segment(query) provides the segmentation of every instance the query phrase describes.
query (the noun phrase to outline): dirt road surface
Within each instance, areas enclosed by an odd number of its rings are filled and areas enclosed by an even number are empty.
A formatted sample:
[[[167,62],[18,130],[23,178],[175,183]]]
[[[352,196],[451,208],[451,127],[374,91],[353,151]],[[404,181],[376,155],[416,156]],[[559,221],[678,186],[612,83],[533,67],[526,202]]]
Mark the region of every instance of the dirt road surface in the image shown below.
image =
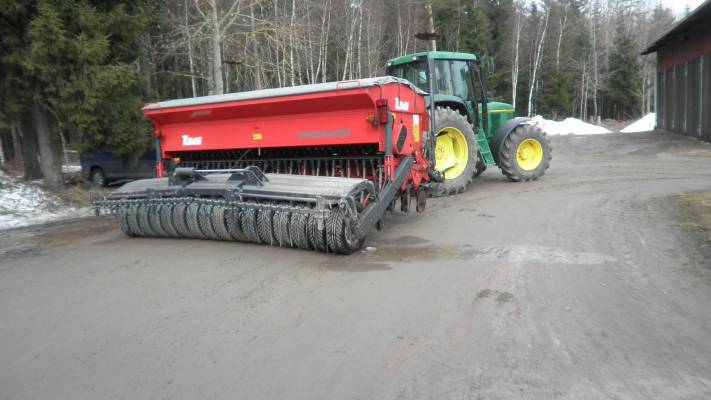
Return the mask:
[[[368,250],[348,257],[246,244],[190,240],[124,238],[111,219],[94,219],[0,232],[0,399],[680,399],[711,399],[711,264],[676,220],[671,195],[711,188],[711,146],[675,135],[637,134],[554,138],[555,156],[549,173],[540,181],[523,184],[508,183],[496,168],[486,171],[469,191],[456,197],[431,200],[425,215],[389,216],[387,228],[368,237]]]

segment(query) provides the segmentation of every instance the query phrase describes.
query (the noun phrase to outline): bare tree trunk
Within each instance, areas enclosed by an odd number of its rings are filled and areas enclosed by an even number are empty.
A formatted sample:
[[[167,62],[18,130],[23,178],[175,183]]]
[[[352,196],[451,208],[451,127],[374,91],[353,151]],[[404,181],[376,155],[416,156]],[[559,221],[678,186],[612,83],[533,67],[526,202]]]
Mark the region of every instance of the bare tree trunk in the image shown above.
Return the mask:
[[[3,145],[2,138],[0,135],[0,166],[4,166],[6,162],[4,146]]]
[[[221,29],[218,17],[217,0],[210,0],[211,12],[211,16],[210,21],[212,26],[211,33],[212,72],[212,87],[211,94],[224,94],[223,67],[221,49]]]
[[[404,31],[402,22],[401,7],[397,7],[397,55],[399,56],[403,54],[403,39]]]
[[[349,67],[351,60],[351,55],[352,51],[356,25],[357,22],[357,18],[353,18],[353,21],[350,28],[346,50],[344,65],[344,68],[341,80],[345,80],[348,75]],[[352,77],[352,71],[351,74]]]
[[[511,74],[512,94],[512,105],[515,110],[516,108],[517,92],[517,88],[519,76],[519,69],[520,37],[522,29],[521,18],[522,20],[521,10],[515,9],[516,14],[515,31],[513,37],[513,58]]]
[[[328,3],[327,12],[327,20],[325,33],[324,48],[324,58],[322,72],[322,77],[323,75],[322,81],[327,83],[328,77],[327,73],[328,61],[328,47],[330,27],[331,17],[331,4],[332,4],[331,0],[328,0],[327,5]]]
[[[359,12],[358,16],[359,24],[358,31],[357,48],[358,54],[357,52],[356,74],[357,74],[356,78],[360,78],[362,75],[362,69],[361,56],[363,46],[362,45],[363,16],[363,9],[362,0],[359,4]]]
[[[16,167],[24,169],[23,160],[23,156],[21,138],[20,129],[17,124],[13,124],[11,127],[13,147],[13,161]]]
[[[533,97],[535,90],[537,86],[537,76],[540,65],[542,60],[543,50],[543,45],[545,40],[550,10],[546,10],[544,20],[543,27],[541,31],[536,50],[534,58],[534,62],[532,68],[531,84],[530,85],[528,99],[528,107],[527,112],[529,117],[531,117],[533,112]]]
[[[598,49],[597,38],[597,34],[596,19],[594,14],[592,14],[590,19],[591,23],[592,42],[593,52],[592,51],[593,64],[593,116],[596,117],[598,116],[598,103],[597,98],[599,87]]]
[[[280,66],[280,58],[281,44],[279,38],[279,33],[275,33],[274,47],[275,49],[275,68],[277,79],[277,83],[278,87],[283,87],[282,78],[282,72]],[[274,20],[275,24],[279,21],[278,6],[278,0],[273,0]]]
[[[367,60],[366,60],[368,68],[367,67],[368,72],[367,74],[369,78],[373,76],[372,56],[372,51],[373,47],[371,45],[371,35],[373,27],[372,24],[372,20],[373,10],[369,8],[368,17],[366,23],[366,47],[367,51],[366,52]]]
[[[32,120],[31,113],[25,117],[21,128],[18,128],[22,138],[22,147],[23,153],[22,157],[23,161],[24,176],[26,180],[38,179],[42,177],[42,171],[39,162],[37,136],[34,131],[33,121]]]
[[[153,99],[154,95],[152,81],[153,68],[148,55],[151,50],[150,41],[150,35],[144,35],[142,53],[139,58],[139,68],[143,91],[144,96],[148,99]]]
[[[40,166],[44,180],[44,186],[51,188],[58,188],[63,186],[63,181],[60,167],[56,160],[54,147],[52,141],[48,118],[48,112],[44,106],[36,102],[33,108],[33,116],[40,156]]]
[[[185,9],[184,17],[185,27],[185,32],[187,41],[188,51],[188,56],[192,98],[197,96],[195,73],[194,59],[192,38],[189,26],[188,0],[186,0],[184,5]]]
[[[570,4],[567,0],[563,7],[563,14],[562,18],[559,18],[560,26],[559,34],[556,49],[556,71],[559,71],[560,63],[560,56],[561,44],[563,39],[567,21],[568,11]]]
[[[308,3],[306,3],[306,7],[307,43],[307,58],[306,62],[307,68],[307,83],[311,84],[316,83],[314,56],[314,44],[312,40],[311,17],[312,13]]]
[[[252,39],[252,49],[255,74],[254,75],[255,84],[254,85],[254,89],[259,90],[263,88],[262,83],[262,68],[257,37],[256,30],[256,23],[254,15],[254,4],[253,1],[250,5],[250,17],[251,19],[250,24]]]
[[[290,21],[289,40],[289,46],[290,46],[289,50],[290,54],[289,53],[290,69],[290,80],[291,86],[295,86],[295,81],[294,58],[294,24],[296,5],[295,0],[292,0],[292,4]]]

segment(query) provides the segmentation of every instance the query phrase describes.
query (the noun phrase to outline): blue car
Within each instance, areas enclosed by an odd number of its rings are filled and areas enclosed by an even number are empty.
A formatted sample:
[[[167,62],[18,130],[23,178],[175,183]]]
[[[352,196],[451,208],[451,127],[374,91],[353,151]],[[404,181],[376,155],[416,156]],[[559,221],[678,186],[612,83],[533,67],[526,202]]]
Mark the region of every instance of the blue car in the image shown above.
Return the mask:
[[[97,186],[105,186],[112,182],[122,180],[131,180],[149,178],[153,178],[155,173],[156,153],[155,149],[149,149],[134,162],[130,163],[126,162],[122,157],[117,156],[106,150],[82,152],[80,156],[81,169],[85,179],[93,184]]]

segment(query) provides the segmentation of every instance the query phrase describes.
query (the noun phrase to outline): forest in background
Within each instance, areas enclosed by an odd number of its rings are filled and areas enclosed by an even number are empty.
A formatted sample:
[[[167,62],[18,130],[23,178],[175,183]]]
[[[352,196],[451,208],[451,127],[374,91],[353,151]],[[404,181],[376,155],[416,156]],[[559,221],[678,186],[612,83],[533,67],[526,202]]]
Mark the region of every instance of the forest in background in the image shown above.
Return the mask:
[[[106,147],[127,159],[141,154],[150,144],[150,128],[140,112],[144,102],[383,75],[388,58],[428,49],[428,42],[415,39],[415,33],[428,31],[427,0],[48,0],[24,1],[0,0],[0,83],[3,95],[0,105],[0,164],[10,160],[23,170],[28,180],[44,176],[46,186],[62,186],[60,148],[84,149]],[[443,36],[437,42],[438,50],[476,53],[488,72],[488,84],[495,100],[513,103],[519,115],[542,115],[554,119],[572,116],[587,120],[633,118],[654,110],[655,58],[639,56],[642,49],[673,25],[676,17],[656,0],[431,0],[435,30]]]

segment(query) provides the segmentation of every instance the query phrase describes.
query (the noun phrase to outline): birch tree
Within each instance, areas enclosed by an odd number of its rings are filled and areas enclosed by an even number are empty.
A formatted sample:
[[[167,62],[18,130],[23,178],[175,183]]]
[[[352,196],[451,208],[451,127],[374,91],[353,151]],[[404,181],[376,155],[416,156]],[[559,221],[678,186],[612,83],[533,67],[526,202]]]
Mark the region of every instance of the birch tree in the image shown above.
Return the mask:
[[[543,22],[539,25],[539,30],[536,36],[535,51],[533,59],[533,64],[531,67],[531,77],[528,97],[527,114],[529,117],[533,117],[534,108],[533,97],[538,84],[538,74],[543,57],[543,48],[547,31],[550,9],[546,7],[543,18]]]

